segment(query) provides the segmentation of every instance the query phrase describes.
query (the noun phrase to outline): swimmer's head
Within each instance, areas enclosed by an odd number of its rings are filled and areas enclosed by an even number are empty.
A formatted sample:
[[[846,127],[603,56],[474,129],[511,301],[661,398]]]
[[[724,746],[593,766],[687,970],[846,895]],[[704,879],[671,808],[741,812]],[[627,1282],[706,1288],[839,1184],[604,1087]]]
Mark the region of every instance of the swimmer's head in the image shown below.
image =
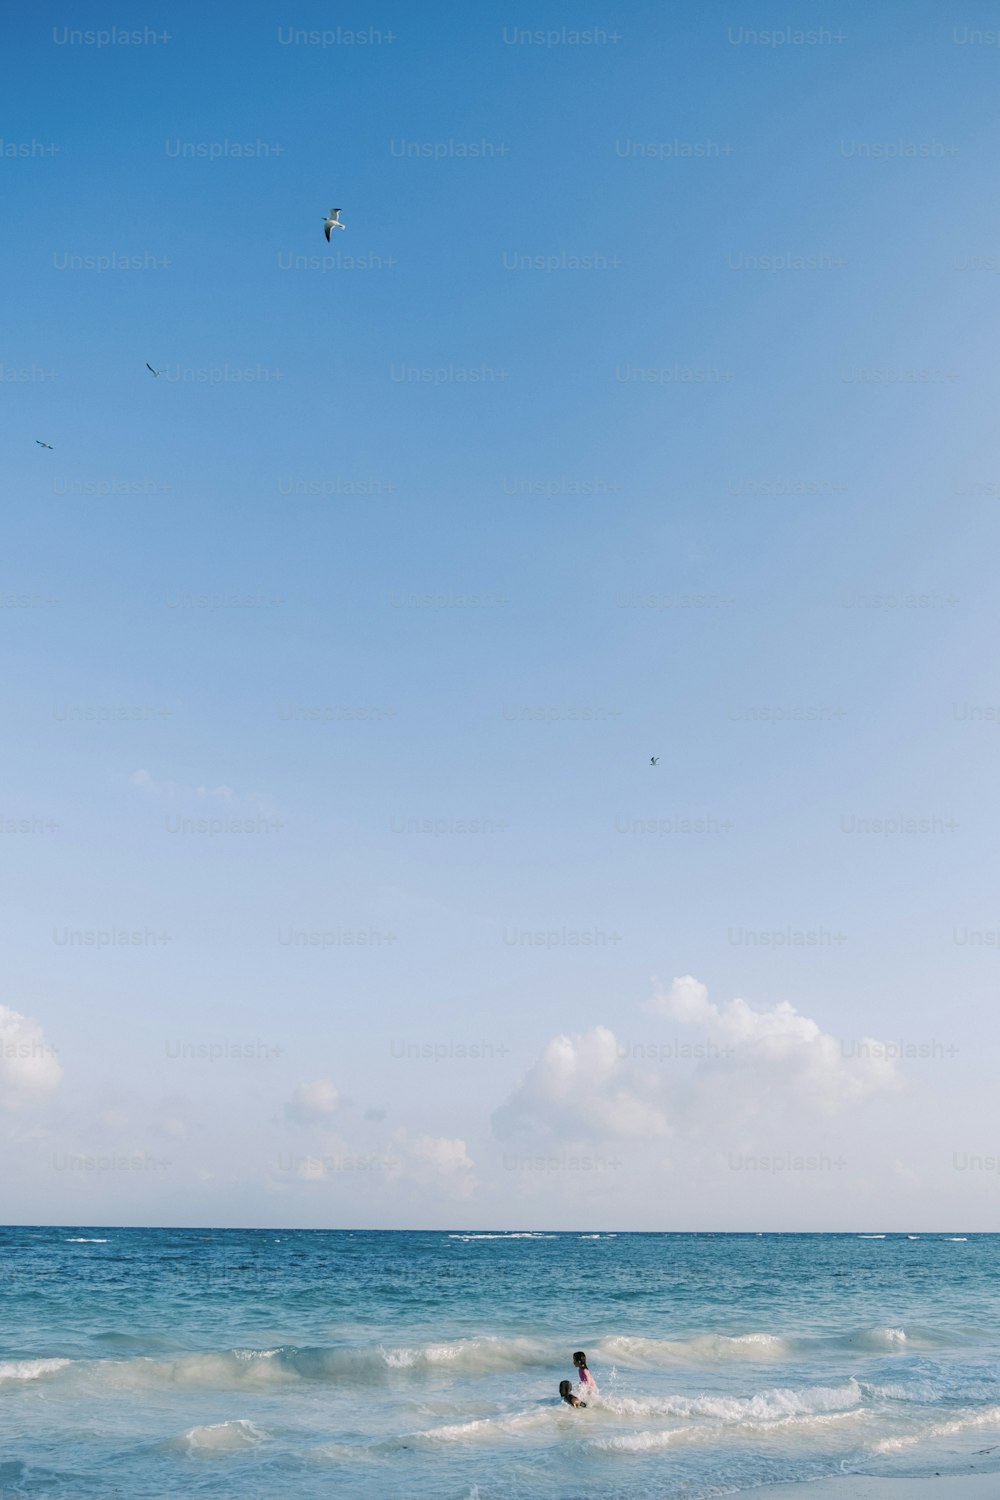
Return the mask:
[[[587,1361],[586,1354],[582,1351],[578,1351],[573,1354],[573,1359],[574,1365],[578,1368],[587,1368]]]
[[[566,1399],[570,1396],[572,1388],[570,1380],[564,1380],[560,1382],[559,1389],[559,1393],[562,1398]]]

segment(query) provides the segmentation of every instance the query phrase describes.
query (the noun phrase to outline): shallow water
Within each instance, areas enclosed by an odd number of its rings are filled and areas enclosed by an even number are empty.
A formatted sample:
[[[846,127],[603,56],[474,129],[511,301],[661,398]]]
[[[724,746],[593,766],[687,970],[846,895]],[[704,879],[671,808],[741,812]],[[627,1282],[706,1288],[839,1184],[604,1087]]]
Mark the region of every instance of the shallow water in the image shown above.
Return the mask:
[[[1,1229],[0,1495],[93,1496],[329,1496],[454,1500],[697,1497],[743,1492],[763,1483],[845,1473],[915,1474],[1000,1465],[1000,1354],[1000,1236],[792,1236],[153,1230],[75,1228]],[[578,1347],[586,1348],[601,1394],[585,1411],[571,1411],[555,1395]]]

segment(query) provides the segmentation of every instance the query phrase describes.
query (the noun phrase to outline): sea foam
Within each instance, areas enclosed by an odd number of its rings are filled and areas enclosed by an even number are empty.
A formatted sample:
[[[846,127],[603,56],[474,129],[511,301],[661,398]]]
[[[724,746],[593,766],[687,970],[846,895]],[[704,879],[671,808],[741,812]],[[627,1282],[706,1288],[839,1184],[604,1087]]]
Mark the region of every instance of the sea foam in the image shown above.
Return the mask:
[[[246,1419],[235,1419],[227,1422],[193,1427],[183,1435],[182,1441],[191,1455],[204,1455],[232,1453],[256,1447],[264,1440],[265,1434],[252,1422]]]
[[[71,1361],[64,1358],[37,1358],[29,1359],[0,1361],[0,1380],[21,1381],[38,1379],[70,1365]]]

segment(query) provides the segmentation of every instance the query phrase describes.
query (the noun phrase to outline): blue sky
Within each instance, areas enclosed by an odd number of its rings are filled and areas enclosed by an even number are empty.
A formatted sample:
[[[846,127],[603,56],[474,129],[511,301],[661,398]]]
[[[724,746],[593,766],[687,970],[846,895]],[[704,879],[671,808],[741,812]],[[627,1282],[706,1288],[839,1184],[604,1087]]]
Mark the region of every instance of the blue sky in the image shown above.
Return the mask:
[[[0,262],[11,297],[2,352],[7,521],[0,587],[5,696],[0,1120],[11,1221],[348,1225],[472,1224],[700,1228],[992,1227],[993,1177],[963,1161],[998,1152],[992,1091],[998,1036],[996,541],[998,536],[996,70],[989,6],[883,5],[609,9],[569,23],[559,7],[378,8],[211,14],[185,3],[127,18],[139,46],[86,40],[115,23],[96,7],[47,9],[12,19],[0,160],[9,211]],[[347,227],[326,246],[321,219],[335,202]],[[772,1166],[829,1152],[843,1167]]]

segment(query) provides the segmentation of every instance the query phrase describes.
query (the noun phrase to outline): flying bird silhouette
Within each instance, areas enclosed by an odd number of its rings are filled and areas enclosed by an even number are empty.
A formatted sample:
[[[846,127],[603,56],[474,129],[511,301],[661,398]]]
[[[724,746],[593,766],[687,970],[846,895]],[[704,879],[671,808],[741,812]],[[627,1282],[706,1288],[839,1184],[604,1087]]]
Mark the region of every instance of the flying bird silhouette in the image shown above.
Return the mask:
[[[654,766],[658,765],[659,761],[659,757],[655,756],[650,758],[650,765]]]
[[[345,229],[346,227],[339,219],[340,209],[335,207],[330,210],[329,215],[324,218],[324,229],[327,242],[330,241],[331,228],[338,228]]]
[[[49,450],[54,451],[53,445],[47,443],[40,440],[35,440],[38,445],[44,448]]]
[[[153,368],[147,361],[146,363],[146,367],[151,372],[154,377],[159,377],[163,372]]]

